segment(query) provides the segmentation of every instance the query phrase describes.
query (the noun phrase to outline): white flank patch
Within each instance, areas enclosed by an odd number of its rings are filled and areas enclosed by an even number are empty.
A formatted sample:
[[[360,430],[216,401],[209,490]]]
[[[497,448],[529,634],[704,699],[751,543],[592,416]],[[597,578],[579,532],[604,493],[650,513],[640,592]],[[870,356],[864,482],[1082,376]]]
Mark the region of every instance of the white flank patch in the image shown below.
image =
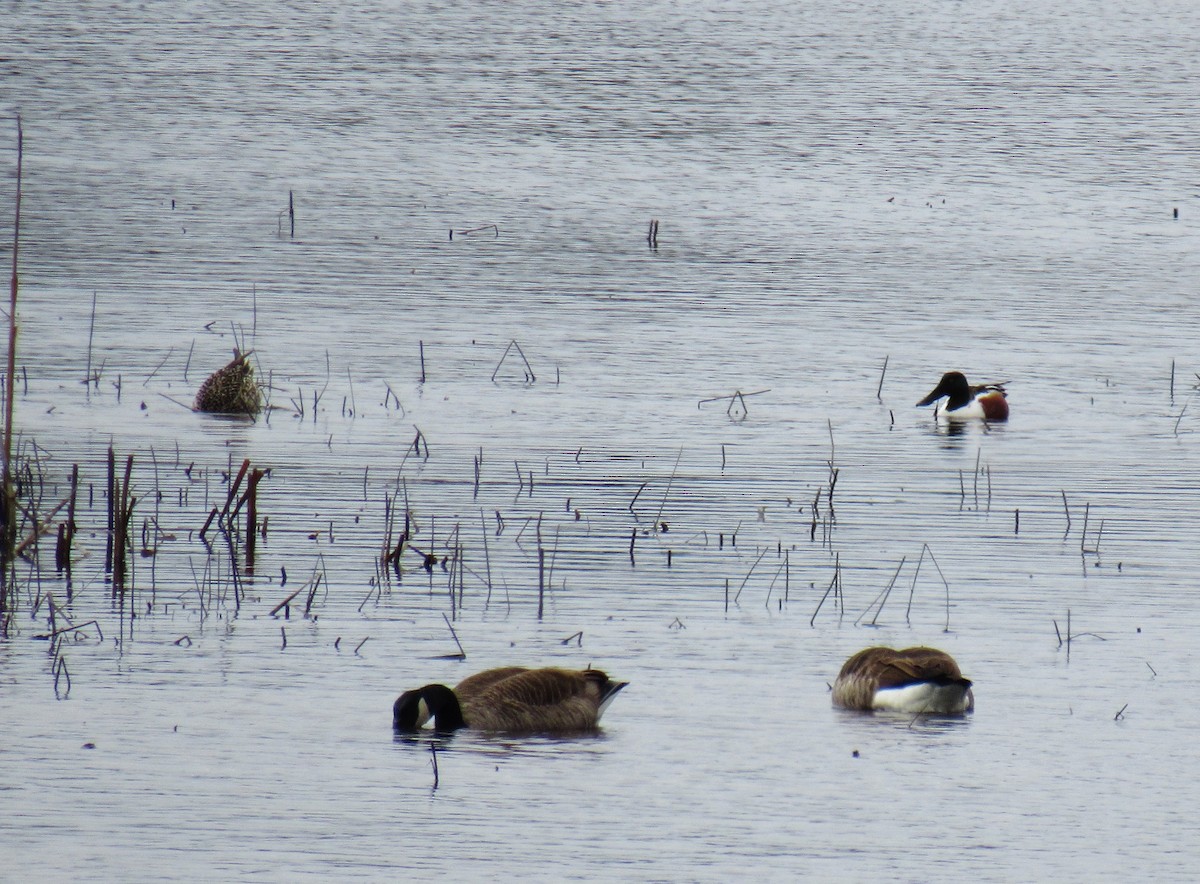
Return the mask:
[[[927,682],[921,682],[898,688],[882,689],[876,691],[873,700],[873,709],[913,714],[918,713],[954,713],[966,711],[970,705],[969,694],[959,685],[940,686]]]
[[[948,420],[968,420],[985,418],[984,408],[978,399],[973,399],[964,406],[955,410],[951,410],[943,406],[939,406],[938,411],[938,416],[943,419]]]

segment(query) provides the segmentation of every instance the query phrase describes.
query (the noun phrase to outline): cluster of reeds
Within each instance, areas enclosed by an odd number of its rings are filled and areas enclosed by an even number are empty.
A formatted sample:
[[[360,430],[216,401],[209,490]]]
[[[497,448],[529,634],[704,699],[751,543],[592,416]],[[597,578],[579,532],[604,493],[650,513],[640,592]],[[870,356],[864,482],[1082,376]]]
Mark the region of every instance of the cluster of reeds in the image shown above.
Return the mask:
[[[255,559],[256,539],[260,536],[265,539],[267,531],[267,519],[259,520],[257,495],[260,482],[269,472],[263,468],[251,468],[250,458],[245,458],[235,477],[231,478],[225,502],[222,508],[212,507],[198,535],[202,542],[212,551],[207,536],[209,529],[215,526],[219,535],[225,541],[233,568],[233,573],[237,573],[239,539],[244,539],[245,565],[247,572],[253,572]],[[245,533],[240,532],[238,518],[245,512]]]

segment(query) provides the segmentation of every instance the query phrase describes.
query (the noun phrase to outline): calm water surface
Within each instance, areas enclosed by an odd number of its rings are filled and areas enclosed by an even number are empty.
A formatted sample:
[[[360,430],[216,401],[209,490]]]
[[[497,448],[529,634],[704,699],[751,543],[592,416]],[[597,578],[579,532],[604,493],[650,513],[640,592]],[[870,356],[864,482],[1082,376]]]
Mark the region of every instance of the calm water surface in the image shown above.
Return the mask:
[[[82,481],[73,581],[54,572],[52,535],[21,568],[20,609],[0,647],[0,822],[7,867],[44,879],[371,878],[447,871],[462,878],[724,880],[735,878],[1089,880],[1135,870],[1159,880],[1190,879],[1200,858],[1192,752],[1200,606],[1193,590],[1200,533],[1195,281],[1199,276],[1196,8],[1189,4],[914,3],[790,4],[229,4],[5,3],[0,8],[0,113],[25,124],[17,415],[24,455],[41,475],[40,514],[65,497],[73,463]],[[600,666],[632,684],[608,712],[603,733],[586,739],[394,738],[388,708],[399,690],[505,664]],[[847,655],[872,642],[944,646],[977,682],[978,712],[964,720],[876,719],[832,711],[826,688]],[[268,530],[238,595],[228,553],[196,536],[244,458],[270,471],[259,490]],[[947,368],[1010,384],[1011,422],[949,434],[913,405]],[[196,416],[184,407],[238,338],[251,348],[274,407],[255,424]],[[139,546],[130,593],[115,601],[104,573],[106,455],[133,461]],[[428,575],[412,553],[400,578],[377,571],[392,499],[412,513],[413,545],[447,560]],[[0,217],[5,267],[11,259],[15,125],[8,126]],[[50,645],[51,611],[81,627],[75,639]]]

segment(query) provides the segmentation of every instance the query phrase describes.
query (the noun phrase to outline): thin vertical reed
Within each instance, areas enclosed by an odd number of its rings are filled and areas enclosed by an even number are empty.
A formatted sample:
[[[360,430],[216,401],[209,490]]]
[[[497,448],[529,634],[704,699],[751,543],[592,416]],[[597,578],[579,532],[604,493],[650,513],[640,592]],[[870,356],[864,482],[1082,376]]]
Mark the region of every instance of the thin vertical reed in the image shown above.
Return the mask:
[[[115,521],[115,501],[117,485],[116,477],[115,454],[113,447],[109,445],[107,452],[107,496],[105,573],[111,574],[113,567],[113,536]]]
[[[15,600],[15,556],[17,507],[12,455],[15,366],[15,358],[18,332],[17,309],[19,284],[18,271],[18,259],[23,158],[23,131],[21,117],[17,115],[17,161],[10,291],[8,348],[5,380],[3,469],[0,490],[0,601],[0,634],[6,634],[10,615],[10,597]]]
[[[246,522],[246,565],[248,570],[253,570],[255,561],[256,539],[258,531],[257,510],[257,487],[265,474],[264,470],[255,468],[251,472],[247,483],[246,498],[247,509]]]
[[[87,367],[84,381],[86,390],[90,392],[93,382],[92,367],[92,359],[95,319],[96,315],[97,294],[94,290],[93,295],[89,328],[89,332],[87,352]],[[186,380],[186,368],[185,370],[185,382]]]
[[[537,552],[538,556],[538,603],[537,618],[539,622],[543,619],[544,603],[545,573],[545,549],[539,545]]]

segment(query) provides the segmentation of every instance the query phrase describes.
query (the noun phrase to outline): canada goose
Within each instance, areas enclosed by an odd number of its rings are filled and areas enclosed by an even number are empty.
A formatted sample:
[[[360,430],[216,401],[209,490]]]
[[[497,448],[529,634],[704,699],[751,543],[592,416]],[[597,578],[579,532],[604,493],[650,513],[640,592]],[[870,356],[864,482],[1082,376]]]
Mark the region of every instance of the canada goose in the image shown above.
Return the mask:
[[[833,686],[833,702],[836,706],[859,710],[882,710],[909,713],[957,713],[974,710],[974,701],[971,681],[963,677],[957,664],[951,656],[942,651],[926,647],[917,647],[900,650],[884,647],[871,647],[854,654],[843,666]]]
[[[444,685],[432,684],[402,693],[394,705],[394,729],[404,732],[417,731],[432,717],[436,731],[447,732],[466,727],[479,730],[533,733],[594,730],[607,706],[628,683],[612,681],[604,672],[593,669],[574,671],[557,668],[528,669],[521,667],[504,667],[475,674],[462,681],[452,690]]]
[[[944,374],[936,387],[924,398],[918,402],[916,406],[927,406],[945,397],[947,402],[936,410],[938,417],[949,421],[980,419],[995,421],[1006,421],[1009,415],[1009,409],[1003,384],[970,385],[962,372],[952,371]]]

